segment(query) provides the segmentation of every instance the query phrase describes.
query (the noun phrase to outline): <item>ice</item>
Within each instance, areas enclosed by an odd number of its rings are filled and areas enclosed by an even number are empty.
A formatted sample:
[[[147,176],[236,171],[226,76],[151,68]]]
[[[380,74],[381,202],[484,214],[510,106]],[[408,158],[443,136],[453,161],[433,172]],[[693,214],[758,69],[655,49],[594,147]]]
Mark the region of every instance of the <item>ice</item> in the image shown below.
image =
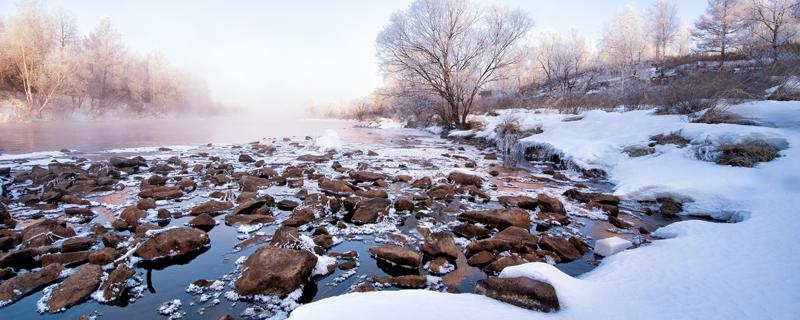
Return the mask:
[[[608,238],[603,239],[595,241],[594,253],[598,254],[602,256],[607,257],[613,255],[626,249],[632,246],[634,244],[627,240],[617,237],[613,236]]]
[[[323,135],[315,140],[315,145],[321,152],[335,151],[342,149],[342,143],[339,136],[335,130],[328,129],[324,131]]]

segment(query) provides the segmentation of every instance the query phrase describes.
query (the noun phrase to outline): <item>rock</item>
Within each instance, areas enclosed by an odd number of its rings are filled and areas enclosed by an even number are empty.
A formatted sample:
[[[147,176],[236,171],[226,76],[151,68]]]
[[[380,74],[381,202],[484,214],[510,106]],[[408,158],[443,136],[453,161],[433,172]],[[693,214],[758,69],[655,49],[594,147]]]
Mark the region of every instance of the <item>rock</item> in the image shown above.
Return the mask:
[[[110,263],[115,261],[119,254],[116,250],[110,247],[105,247],[88,255],[88,259],[89,263],[99,265],[106,265]]]
[[[457,171],[452,171],[448,176],[448,180],[460,185],[472,185],[480,188],[482,184],[482,179],[480,176],[468,174],[463,172]]]
[[[233,208],[233,204],[229,202],[224,202],[220,201],[210,200],[199,205],[193,208],[189,213],[194,216],[198,216],[202,214],[206,214],[211,216],[215,216],[219,215],[222,211],[227,210]]]
[[[406,197],[401,197],[396,200],[394,204],[395,210],[400,211],[413,211],[414,207],[414,205],[410,198]]]
[[[348,183],[338,180],[329,180],[325,179],[321,181],[320,180],[319,185],[320,189],[327,193],[335,195],[347,195],[351,194],[354,190]]]
[[[74,237],[65,240],[62,242],[61,251],[64,252],[71,252],[89,249],[97,243],[97,239],[89,237]]]
[[[146,198],[139,200],[136,205],[137,208],[143,210],[154,209],[156,208],[156,204],[154,199],[150,198]]]
[[[64,195],[61,197],[61,201],[68,204],[79,205],[87,206],[92,204],[90,201],[73,195]]]
[[[319,155],[305,154],[307,155],[302,155],[295,159],[299,160],[297,161],[318,162],[325,162],[330,161],[333,157],[329,154]]]
[[[429,263],[428,269],[431,273],[439,275],[447,274],[455,269],[455,266],[448,261],[448,259],[443,256],[439,256]]]
[[[454,261],[458,258],[460,251],[456,245],[452,235],[445,232],[435,232],[426,237],[425,242],[420,246],[420,250],[428,256],[433,257],[442,256],[453,261]]]
[[[232,211],[230,215],[248,215],[256,213],[257,210],[263,207],[268,205],[267,200],[255,199],[257,200],[251,200],[241,204]],[[265,212],[269,214],[269,211]]]
[[[571,243],[566,239],[560,237],[548,236],[543,236],[539,241],[539,245],[542,249],[552,251],[556,253],[562,260],[564,262],[568,262],[580,258],[582,255],[578,249]]]
[[[513,255],[515,256],[503,256],[492,262],[484,267],[484,271],[491,273],[498,274],[507,267],[526,263],[529,262],[519,256]]]
[[[60,264],[66,266],[70,266],[79,265],[84,263],[88,260],[88,256],[92,253],[89,251],[80,251],[76,252],[58,253],[46,254],[40,257],[41,263],[44,266],[52,264]]]
[[[507,207],[517,207],[525,209],[532,210],[536,209],[538,204],[538,200],[534,198],[526,196],[498,196],[498,201],[502,204]]]
[[[671,219],[676,219],[679,213],[683,211],[682,204],[670,198],[658,198],[657,201],[660,205],[660,213],[664,218]]]
[[[106,247],[116,248],[119,243],[123,241],[122,237],[119,235],[115,233],[107,233],[103,235],[101,239],[103,243]]]
[[[380,190],[356,190],[354,195],[366,198],[388,198],[388,193],[384,191]]]
[[[272,186],[272,181],[268,179],[247,175],[240,177],[239,182],[242,187],[242,191],[249,192],[255,192],[262,188]]]
[[[50,264],[36,271],[20,274],[0,283],[0,301],[7,301],[14,302],[53,283],[59,279],[62,271],[64,271],[64,266],[60,264]]]
[[[497,252],[501,252],[508,251],[520,253],[527,253],[534,252],[537,247],[538,238],[527,230],[513,226],[505,229],[490,239],[485,239],[470,243],[467,247],[467,253],[471,254],[482,251]]]
[[[546,312],[555,312],[560,310],[559,302],[554,287],[548,283],[524,277],[509,278],[489,277],[487,279],[479,280],[476,285],[474,293],[479,294],[524,308]]]
[[[167,180],[165,176],[157,174],[155,174],[150,176],[147,180],[147,184],[154,186],[162,186],[166,184]]]
[[[375,287],[370,284],[365,282],[357,285],[353,287],[352,288],[349,292],[352,293],[356,293],[371,292],[375,291]]]
[[[419,179],[412,182],[411,187],[416,188],[425,189],[429,189],[432,185],[432,181],[430,177],[424,177]]]
[[[238,161],[242,163],[252,163],[256,161],[256,160],[249,155],[245,154],[240,154],[238,158]]]
[[[358,203],[357,208],[351,219],[352,222],[358,224],[375,223],[380,215],[388,214],[388,208],[391,204],[390,200],[383,198],[374,198],[368,200],[362,201]]]
[[[284,219],[283,225],[295,227],[301,226],[310,223],[314,219],[314,215],[313,211],[309,208],[300,208],[298,207],[293,210],[291,215],[285,220]]]
[[[470,266],[476,266],[481,267],[490,263],[495,260],[495,255],[490,252],[486,251],[481,251],[469,257],[468,261],[467,261]]]
[[[134,254],[142,259],[150,261],[162,258],[184,255],[201,249],[209,245],[210,241],[208,235],[204,232],[195,228],[185,227],[179,227],[159,232],[147,240],[136,250]]]
[[[563,203],[559,200],[555,198],[548,196],[544,194],[540,194],[537,196],[538,204],[539,208],[544,212],[551,212],[563,215],[566,215],[566,211],[564,208]]]
[[[162,186],[160,187],[156,187],[143,190],[139,192],[138,196],[144,198],[152,198],[155,200],[170,200],[179,198],[183,196],[182,190],[177,186]]]
[[[362,171],[354,171],[349,174],[351,178],[358,182],[373,182],[379,180],[384,180],[389,178],[386,175],[374,172]]]
[[[466,212],[460,215],[458,219],[476,223],[480,223],[494,227],[500,230],[504,229],[510,226],[516,226],[525,229],[530,229],[531,225],[531,221],[529,213],[523,209],[515,208],[504,208],[500,209]]]
[[[105,301],[100,302],[112,302],[120,298],[126,289],[128,280],[135,274],[134,270],[130,268],[125,264],[121,263],[109,274],[107,279],[100,287],[99,291],[101,291],[100,298]]]
[[[563,193],[568,198],[578,201],[586,203],[587,202],[595,202],[608,205],[618,205],[620,201],[618,197],[612,195],[597,193],[587,193],[581,192],[574,188]]]
[[[299,203],[295,201],[287,199],[280,200],[277,204],[278,209],[286,211],[294,210],[292,209],[296,208],[299,204]]]
[[[126,222],[129,227],[134,227],[138,225],[138,221],[145,218],[147,214],[146,211],[140,209],[135,206],[129,206],[120,214],[120,218]]]
[[[298,249],[302,247],[302,243],[300,241],[300,234],[297,228],[284,225],[277,229],[274,234],[270,241],[269,245],[285,248],[291,248]]]
[[[370,254],[376,257],[401,266],[415,268],[419,267],[421,260],[421,258],[419,254],[412,250],[393,245],[382,245],[384,246],[371,247],[369,250]]]
[[[608,215],[608,222],[614,226],[621,229],[625,229],[629,228],[633,226],[634,225],[630,223],[617,217]]]
[[[472,239],[476,238],[479,239],[488,237],[490,235],[491,231],[483,227],[468,223],[465,223],[454,226],[452,230],[455,234],[465,238]]]
[[[238,294],[244,296],[250,296],[258,294],[267,295],[271,294],[284,295],[291,293],[307,280],[316,264],[317,260],[316,256],[308,251],[284,248],[268,245],[260,248],[254,253],[248,257],[244,264],[244,270],[241,277],[235,281],[235,287]]]
[[[75,236],[75,232],[71,227],[67,226],[66,222],[48,219],[43,220],[28,226],[21,232],[22,244],[28,247],[46,246],[51,244],[56,241],[61,239]]]
[[[439,185],[428,190],[426,194],[435,200],[443,200],[448,202],[452,200],[455,190],[453,185],[442,184],[444,185]]]
[[[146,162],[143,158],[137,157],[132,158],[128,159],[120,157],[111,157],[109,160],[109,164],[117,168],[134,168],[140,166],[146,166]]]
[[[87,299],[91,293],[99,287],[103,273],[102,269],[99,265],[89,264],[79,268],[64,281],[55,288],[52,292],[52,296],[49,302],[49,312],[53,313],[62,311]]]
[[[70,208],[65,208],[64,211],[65,215],[69,217],[77,217],[81,218],[88,219],[95,217],[95,213],[91,210],[87,208],[77,207],[72,207]]]
[[[206,213],[203,213],[190,220],[187,224],[191,227],[197,228],[206,231],[210,230],[216,225],[216,221],[213,217]]]
[[[419,275],[402,275],[404,276],[390,277],[373,277],[373,281],[377,283],[390,284],[402,288],[406,288],[421,289],[426,287],[427,283],[426,277]]]
[[[297,178],[295,179],[287,179],[287,186],[290,188],[299,188],[303,186],[304,184],[304,180],[301,178]]]
[[[245,215],[239,215],[229,214],[225,216],[225,223],[229,225],[248,225],[260,223],[270,223],[275,221],[274,217],[270,215],[255,214]]]

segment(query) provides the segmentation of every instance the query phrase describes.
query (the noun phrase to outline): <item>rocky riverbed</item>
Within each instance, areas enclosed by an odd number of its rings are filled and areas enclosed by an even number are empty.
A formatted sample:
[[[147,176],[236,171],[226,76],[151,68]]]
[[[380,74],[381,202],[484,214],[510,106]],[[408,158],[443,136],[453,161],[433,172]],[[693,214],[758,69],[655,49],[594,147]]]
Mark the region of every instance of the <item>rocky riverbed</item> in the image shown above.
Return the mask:
[[[505,168],[492,147],[484,143],[446,140],[420,131],[360,129],[368,139],[347,141],[329,152],[320,152],[318,136],[269,139],[238,145],[219,145],[85,154],[66,150],[62,154],[0,160],[2,191],[0,211],[0,314],[12,319],[77,317],[126,318],[140,317],[189,318],[283,318],[302,303],[351,292],[412,289],[478,293],[526,308],[547,312],[560,308],[553,287],[535,280],[511,281],[494,277],[505,267],[535,261],[550,263],[574,277],[592,269],[602,257],[593,253],[594,241],[616,235],[638,246],[650,242],[649,231],[675,220],[682,204],[665,198],[653,203],[623,201],[609,194],[610,186],[599,173],[562,170],[546,163],[526,163],[523,167]]]

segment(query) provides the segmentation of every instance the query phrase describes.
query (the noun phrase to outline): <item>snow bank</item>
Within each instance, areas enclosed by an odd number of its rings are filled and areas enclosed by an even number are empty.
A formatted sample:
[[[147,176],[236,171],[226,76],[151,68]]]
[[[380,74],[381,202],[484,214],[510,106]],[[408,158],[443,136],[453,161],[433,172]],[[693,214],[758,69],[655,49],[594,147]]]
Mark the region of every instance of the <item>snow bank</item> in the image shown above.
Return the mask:
[[[640,199],[661,195],[672,195],[695,201],[685,206],[686,211],[742,221],[737,223],[718,223],[696,220],[677,222],[658,230],[652,234],[663,239],[632,250],[626,250],[604,259],[599,267],[575,279],[544,263],[532,263],[506,268],[501,277],[526,276],[550,283],[555,287],[562,307],[561,312],[550,314],[531,311],[472,294],[449,294],[414,290],[345,295],[321,300],[298,308],[291,316],[298,319],[351,318],[407,319],[412,318],[639,319],[643,317],[655,319],[788,319],[796,317],[796,302],[800,300],[800,257],[795,246],[800,240],[800,221],[797,216],[800,200],[800,133],[796,122],[800,102],[760,102],[731,107],[731,111],[773,122],[776,128],[720,124],[716,125],[694,124],[679,116],[656,116],[647,111],[616,113],[593,111],[581,114],[582,120],[563,122],[564,115],[526,111],[508,111],[519,118],[521,127],[540,126],[545,132],[522,139],[530,144],[546,144],[582,166],[605,169],[616,186],[615,193],[623,197]],[[621,151],[626,146],[647,143],[651,135],[676,132],[695,143],[709,141],[714,144],[755,137],[785,143],[778,159],[750,168],[721,166],[697,159],[690,147],[680,148],[672,145],[656,146],[656,154],[632,159]],[[504,114],[497,117],[487,117],[487,129],[472,134],[491,137]]]

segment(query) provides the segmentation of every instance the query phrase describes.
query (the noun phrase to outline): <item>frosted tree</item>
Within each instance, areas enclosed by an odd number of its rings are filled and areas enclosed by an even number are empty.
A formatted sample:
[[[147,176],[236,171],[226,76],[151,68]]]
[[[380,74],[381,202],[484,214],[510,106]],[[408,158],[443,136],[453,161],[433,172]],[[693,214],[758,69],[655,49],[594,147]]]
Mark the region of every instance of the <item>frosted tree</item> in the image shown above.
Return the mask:
[[[697,43],[697,47],[699,51],[709,53],[720,53],[720,65],[722,65],[726,59],[728,54],[732,49],[741,44],[743,36],[741,33],[747,28],[747,23],[744,17],[744,7],[742,2],[738,0],[709,0],[706,13],[699,18],[695,23],[695,31],[693,35]]]
[[[768,46],[771,58],[776,62],[779,57],[779,52],[780,48],[794,40],[798,34],[798,20],[797,11],[800,6],[800,1],[794,0],[749,0],[747,11],[747,18],[751,24],[752,31],[750,34],[755,41],[754,45],[759,46]]]
[[[73,14],[64,8],[56,8],[52,14],[53,32],[55,32],[56,41],[58,46],[63,49],[79,46],[80,41],[80,37],[77,29],[76,20]]]
[[[625,84],[628,77],[635,76],[643,61],[649,57],[648,42],[647,36],[640,12],[633,5],[628,5],[621,9],[615,16],[610,23],[605,26],[603,38],[601,40],[601,56],[611,68],[620,74],[621,82],[621,90],[624,96],[626,88]]]
[[[566,38],[557,33],[544,33],[539,38],[535,56],[536,63],[544,74],[548,84],[553,85],[563,92],[568,93],[572,92],[579,80],[579,75],[588,67],[590,55],[587,43],[583,37],[573,30]]]
[[[88,59],[87,67],[90,73],[89,85],[88,89],[92,101],[91,105],[94,112],[105,112],[105,109],[117,103],[123,98],[117,90],[121,85],[121,81],[122,71],[124,67],[124,59],[127,51],[121,40],[120,34],[113,28],[109,19],[103,19],[88,37],[85,44],[85,52]]]
[[[446,103],[446,114],[448,122],[462,128],[466,126],[467,119],[479,91],[488,84],[501,79],[500,71],[518,62],[520,58],[516,51],[519,40],[524,37],[532,23],[522,11],[496,7],[482,8],[475,4],[462,0],[417,0],[407,9],[393,14],[389,24],[379,35],[376,42],[378,60],[386,76],[399,79],[405,85],[427,91],[441,97]]]
[[[650,35],[654,50],[656,64],[657,64],[663,72],[663,61],[667,53],[668,46],[672,44],[678,31],[678,22],[676,16],[676,6],[674,2],[667,0],[657,0],[649,10],[647,15]]]

